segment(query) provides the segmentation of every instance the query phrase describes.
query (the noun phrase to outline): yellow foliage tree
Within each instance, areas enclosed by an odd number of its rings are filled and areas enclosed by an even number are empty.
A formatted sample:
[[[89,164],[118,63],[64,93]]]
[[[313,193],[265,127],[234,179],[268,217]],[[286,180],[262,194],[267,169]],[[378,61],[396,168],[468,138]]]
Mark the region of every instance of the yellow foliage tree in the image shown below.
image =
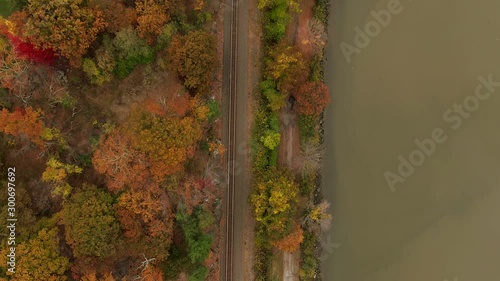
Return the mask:
[[[55,186],[54,194],[63,195],[61,196],[66,197],[71,193],[72,187],[66,182],[66,178],[71,174],[77,174],[82,173],[83,169],[75,165],[68,164],[64,164],[54,157],[49,157],[47,164],[46,170],[42,173],[42,181],[51,183]]]
[[[37,237],[19,245],[17,249],[17,269],[16,273],[12,275],[10,280],[15,281],[38,281],[42,280],[51,281],[64,281],[68,280],[64,274],[69,267],[69,261],[67,257],[62,257],[59,253],[59,239],[57,227],[52,229],[43,229],[39,231]]]
[[[295,207],[294,205],[298,203],[298,187],[289,173],[283,170],[273,169],[260,174],[255,183],[254,192],[251,196],[251,202],[254,207],[254,211],[256,219],[259,223],[262,223],[267,231],[269,236],[274,240],[280,239],[289,234],[292,225]]]

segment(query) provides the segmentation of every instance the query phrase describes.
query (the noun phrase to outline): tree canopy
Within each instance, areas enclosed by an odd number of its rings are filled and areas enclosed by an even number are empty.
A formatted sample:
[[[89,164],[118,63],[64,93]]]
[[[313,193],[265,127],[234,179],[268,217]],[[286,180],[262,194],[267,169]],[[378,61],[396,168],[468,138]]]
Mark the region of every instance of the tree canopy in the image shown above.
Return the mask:
[[[57,1],[47,0],[29,0],[28,2],[25,22],[24,26],[17,28],[23,32],[19,35],[35,45],[38,48],[55,50],[68,59],[73,66],[80,66],[82,57],[101,31],[107,26],[101,11],[88,8],[83,4],[83,0],[61,0]]]
[[[310,115],[314,115],[316,116],[320,114],[331,101],[327,86],[322,82],[307,82],[299,87],[294,96],[296,100],[295,109],[299,114]]]
[[[98,189],[94,186],[84,185],[81,190],[70,196],[68,200],[63,205],[63,221],[65,228],[66,241],[72,246],[75,257],[87,256],[104,257],[113,254],[114,246],[120,231],[118,222],[116,221],[113,206],[113,198],[108,194]]]
[[[11,280],[16,281],[36,281],[40,280],[55,281],[64,281],[68,280],[64,273],[69,269],[69,262],[68,258],[60,256],[58,232],[57,228],[53,228],[51,229],[43,229],[39,231],[37,237],[19,245],[17,249],[16,273],[12,275]]]
[[[256,181],[253,194],[251,196],[251,203],[253,203],[256,220],[264,225],[267,231],[269,236],[275,239],[279,239],[288,234],[289,234],[293,217],[294,205],[298,203],[298,198],[299,192],[298,187],[289,173],[283,170],[275,169],[271,169],[262,172]]]
[[[199,30],[201,31],[192,31],[185,35],[176,35],[173,39],[168,50],[168,58],[173,68],[184,81],[184,85],[197,93],[204,93],[206,90],[210,82],[210,76],[214,71],[217,60],[216,48],[215,43],[215,38],[209,33]]]

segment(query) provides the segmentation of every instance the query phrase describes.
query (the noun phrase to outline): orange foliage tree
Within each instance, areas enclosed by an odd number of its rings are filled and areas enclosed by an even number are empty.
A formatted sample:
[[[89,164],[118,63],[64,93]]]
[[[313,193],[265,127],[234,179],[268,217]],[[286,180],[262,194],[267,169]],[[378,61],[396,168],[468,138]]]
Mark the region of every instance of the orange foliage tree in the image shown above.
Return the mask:
[[[102,278],[97,278],[95,270],[83,274],[85,275],[79,280],[82,281],[116,281],[111,272],[109,272],[103,275]]]
[[[184,79],[184,85],[188,88],[194,90],[198,93],[203,93],[208,87],[210,80],[210,75],[212,75],[217,61],[215,41],[214,37],[205,31],[193,31],[185,35],[176,35],[172,41],[168,50],[168,58],[173,69],[177,71],[178,75]]]
[[[168,198],[164,190],[160,189],[158,185],[152,184],[146,186],[141,190],[130,189],[118,198],[118,208],[117,212],[124,234],[130,246],[147,255],[152,256],[158,260],[164,260],[168,255],[168,251],[171,242],[173,230],[173,216]]]
[[[296,111],[300,114],[309,115],[314,115],[316,116],[320,114],[331,101],[327,86],[322,82],[307,82],[299,87],[294,97],[296,98],[296,103],[294,107]]]
[[[171,219],[172,215],[170,211],[170,204],[167,196],[164,191],[160,189],[158,185],[148,185],[142,190],[137,190],[131,189],[121,195],[118,200],[118,206],[127,209],[135,214],[145,228],[148,235],[152,237],[160,236],[163,233],[169,233],[172,228],[172,223]]]
[[[169,16],[166,12],[168,8],[167,1],[163,0],[138,0],[136,2],[137,20],[138,24],[137,29],[139,36],[144,39],[150,44],[154,43],[158,35],[162,32],[162,28],[166,22],[168,20]]]
[[[273,242],[273,245],[279,249],[283,251],[289,252],[293,252],[296,251],[304,239],[302,227],[296,226],[296,230],[291,233],[283,238],[279,240]]]
[[[116,192],[122,189],[127,185],[133,187],[144,183],[150,174],[148,170],[149,164],[144,154],[132,148],[130,143],[130,139],[120,130],[115,130],[104,140],[94,154],[92,160],[94,168],[100,173],[106,175],[107,179],[107,186],[110,191]]]
[[[202,129],[198,120],[193,117],[188,116],[181,119],[173,117],[163,117],[142,111],[137,111],[131,118],[129,124],[130,130],[126,130],[130,135],[132,147],[140,151],[146,155],[150,161],[150,170],[156,180],[161,181],[165,176],[174,174],[183,170],[183,165],[187,159],[193,157],[196,143],[202,138]]]
[[[29,0],[27,8],[28,12],[24,27],[17,27],[24,32],[18,35],[33,43],[36,47],[46,49],[51,49],[58,52],[69,60],[72,66],[80,66],[82,57],[96,38],[98,33],[103,30],[107,24],[104,19],[101,11],[93,10],[88,8],[83,5],[83,0],[66,0],[62,1],[42,0]]]
[[[111,33],[117,32],[124,28],[135,24],[137,20],[137,14],[135,8],[125,6],[121,1],[113,0],[89,0],[89,6],[102,11],[104,19],[108,24],[106,30]]]
[[[26,137],[36,144],[40,147],[44,147],[45,145],[41,137],[44,131],[44,127],[43,123],[40,119],[41,115],[41,110],[35,110],[31,107],[27,107],[26,109],[18,109],[10,112],[4,107],[0,112],[0,132],[10,135],[17,136]]]

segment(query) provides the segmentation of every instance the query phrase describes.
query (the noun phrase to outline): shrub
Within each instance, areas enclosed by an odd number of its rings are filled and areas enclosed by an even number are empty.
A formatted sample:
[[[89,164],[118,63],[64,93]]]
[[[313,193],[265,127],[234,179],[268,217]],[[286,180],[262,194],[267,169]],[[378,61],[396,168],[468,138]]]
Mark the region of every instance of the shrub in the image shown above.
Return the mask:
[[[312,61],[311,60],[310,69],[309,80],[313,82],[318,82],[323,81],[323,72],[322,57],[318,55],[315,55]]]
[[[299,115],[298,124],[302,143],[303,142],[305,142],[313,138],[317,135],[317,130],[316,125],[318,121],[317,117],[312,115]]]
[[[188,279],[188,281],[201,281],[205,280],[209,272],[207,268],[203,266],[199,266],[201,267],[197,267],[191,274]]]
[[[272,249],[269,242],[269,239],[266,233],[265,229],[262,224],[257,224],[255,232],[254,258],[253,267],[256,281],[267,281],[269,277],[272,258]]]
[[[271,151],[269,157],[269,167],[275,167],[277,166],[278,158],[278,149],[275,149]]]
[[[316,236],[312,233],[306,230],[304,233],[304,239],[301,245],[301,258],[299,276],[301,281],[311,281],[315,280],[316,272],[319,265],[317,258],[315,254],[315,250],[317,242]]]
[[[215,120],[220,117],[221,113],[219,109],[219,103],[214,99],[208,99],[206,103],[206,105],[209,109],[208,117],[208,121],[211,122]]]
[[[294,1],[284,0],[260,0],[259,3],[259,9],[266,9],[264,15],[264,36],[268,44],[273,44],[278,42],[285,37],[286,27],[291,18],[289,11],[298,11],[299,9],[298,2]]]
[[[263,224],[267,235],[271,240],[269,241],[275,241],[282,238],[290,233],[296,209],[294,205],[298,203],[298,195],[299,191],[298,187],[291,176],[286,170],[276,169],[267,169],[256,177],[252,195],[250,197],[256,221]]]
[[[314,188],[314,176],[311,176],[308,175],[301,177],[300,186],[300,192],[302,196],[307,196],[311,193]]]
[[[329,12],[329,1],[327,0],[316,0],[316,4],[313,8],[313,14],[316,19],[326,24]]]
[[[185,209],[179,207],[176,217],[177,221],[181,226],[187,243],[188,251],[188,255],[192,264],[199,265],[205,261],[209,254],[212,242],[212,236],[203,232],[200,226],[200,212],[205,212],[204,209],[197,209],[194,214],[190,215],[187,214]]]
[[[264,135],[260,137],[261,142],[263,143],[265,147],[269,148],[271,150],[275,150],[275,148],[277,148],[280,143],[281,139],[281,134],[272,130],[266,130]]]

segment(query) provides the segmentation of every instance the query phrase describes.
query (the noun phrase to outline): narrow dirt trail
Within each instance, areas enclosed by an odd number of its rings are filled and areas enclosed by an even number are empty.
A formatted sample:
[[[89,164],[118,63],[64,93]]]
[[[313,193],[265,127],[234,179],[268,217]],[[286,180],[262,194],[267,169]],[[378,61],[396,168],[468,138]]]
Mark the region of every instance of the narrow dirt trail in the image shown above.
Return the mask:
[[[298,128],[296,124],[296,116],[288,108],[284,108],[281,112],[281,120],[283,120],[281,128],[282,136],[279,151],[279,165],[288,167],[289,169],[293,169],[294,158],[294,154],[298,152],[300,148],[299,141],[299,135]],[[286,252],[283,253],[283,276],[282,280],[287,281],[299,281],[299,271],[300,251],[298,250],[292,253]]]

